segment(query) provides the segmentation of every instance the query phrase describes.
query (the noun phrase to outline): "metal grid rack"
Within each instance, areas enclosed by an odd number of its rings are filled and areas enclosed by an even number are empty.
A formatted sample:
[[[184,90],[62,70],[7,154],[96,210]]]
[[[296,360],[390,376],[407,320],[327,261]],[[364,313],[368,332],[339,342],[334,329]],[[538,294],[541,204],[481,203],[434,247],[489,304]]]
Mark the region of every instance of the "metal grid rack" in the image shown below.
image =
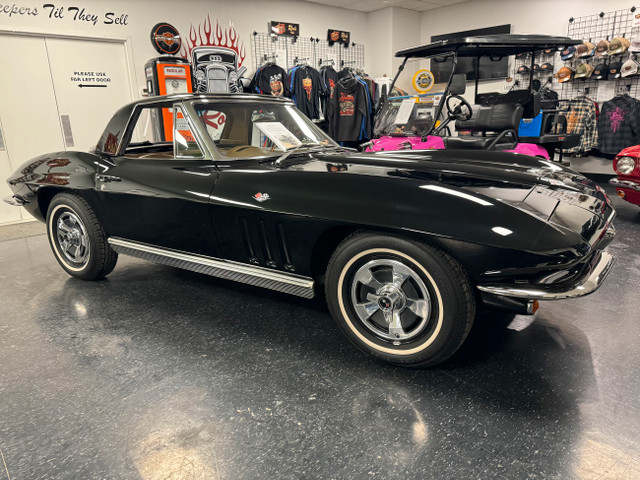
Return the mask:
[[[288,37],[273,37],[268,34],[254,32],[252,45],[253,47],[254,71],[268,61],[273,61],[283,66],[288,65],[288,45],[291,43],[292,39]],[[279,53],[284,53],[285,57],[284,59],[278,57]]]
[[[253,44],[254,66],[256,70],[267,61],[275,61],[287,70],[298,64],[305,63],[316,68],[332,63],[335,69],[339,70],[344,67],[352,67],[357,69],[364,70],[364,45],[353,43],[347,48],[339,44],[329,45],[327,41],[318,38],[306,37],[273,37],[269,34],[254,32],[252,46]],[[283,58],[276,58],[278,54],[286,56]]]
[[[567,32],[569,37],[580,40],[589,41],[595,45],[602,39],[611,40],[616,37],[624,37],[631,39],[640,36],[640,27],[633,26],[636,8],[624,9],[569,19]],[[627,93],[636,98],[640,98],[640,77],[636,75],[612,80],[598,80],[592,79],[578,80],[562,83],[554,82],[553,88],[559,95],[560,99],[569,100],[581,94],[586,94],[593,99],[597,99],[598,88],[604,83],[610,84],[614,82],[615,94]],[[620,55],[597,57],[592,57],[588,59],[574,59],[564,62],[558,59],[558,63],[564,66],[569,66],[574,70],[581,63],[585,61],[593,66],[603,62],[608,65],[613,61],[625,62],[632,54],[626,52]]]
[[[530,78],[529,72],[522,74],[517,73],[519,68],[523,65],[531,69],[531,54],[526,54],[521,57],[514,57],[510,64],[510,75],[514,80],[514,89],[525,89],[529,88]],[[542,65],[549,62],[555,69],[556,59],[560,60],[557,51],[547,54],[542,51],[535,52],[535,64]],[[533,78],[540,81],[541,87],[550,86],[553,80],[553,68],[552,71],[544,71],[538,70],[534,72]]]
[[[364,70],[364,45],[352,43],[349,48],[340,47],[340,67],[353,67],[357,69]]]
[[[339,44],[333,44],[331,47],[326,40],[320,40],[316,45],[317,57],[317,61],[316,65],[318,68],[331,63],[336,70],[340,69],[340,65],[342,50],[344,50],[343,46]]]
[[[316,38],[299,37],[297,41],[290,44],[287,52],[289,60],[287,64],[287,69],[291,68],[296,65],[305,64],[312,66],[317,65],[316,54]]]

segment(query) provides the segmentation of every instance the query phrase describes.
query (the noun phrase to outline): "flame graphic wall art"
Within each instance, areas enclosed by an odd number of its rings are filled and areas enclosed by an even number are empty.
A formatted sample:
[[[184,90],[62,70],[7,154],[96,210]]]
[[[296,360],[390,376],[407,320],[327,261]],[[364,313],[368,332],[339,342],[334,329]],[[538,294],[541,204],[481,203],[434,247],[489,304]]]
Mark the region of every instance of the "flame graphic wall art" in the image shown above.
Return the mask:
[[[216,19],[215,28],[212,27],[212,23],[209,14],[206,19],[196,27],[192,24],[190,28],[189,34],[180,51],[180,55],[188,61],[194,48],[201,46],[216,46],[225,47],[234,50],[238,56],[238,67],[242,66],[246,57],[246,52],[244,43],[239,40],[239,36],[231,21],[229,21],[229,28],[222,28]]]

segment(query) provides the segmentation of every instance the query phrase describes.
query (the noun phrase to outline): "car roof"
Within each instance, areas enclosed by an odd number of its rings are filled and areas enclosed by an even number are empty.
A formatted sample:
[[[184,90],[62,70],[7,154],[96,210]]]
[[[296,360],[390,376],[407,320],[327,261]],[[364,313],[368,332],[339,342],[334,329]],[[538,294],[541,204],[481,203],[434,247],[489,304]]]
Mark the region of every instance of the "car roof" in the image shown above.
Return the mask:
[[[164,107],[167,103],[197,101],[236,101],[244,103],[254,102],[258,104],[286,104],[293,105],[292,100],[286,98],[276,97],[266,95],[244,94],[210,93],[189,93],[187,94],[179,94],[160,96],[147,97],[127,104],[118,109],[108,123],[95,148],[96,153],[114,154],[114,148],[119,147],[126,132],[129,121],[134,112],[137,107]]]
[[[189,93],[185,94],[175,94],[171,95],[147,97],[130,103],[122,108],[124,108],[141,105],[145,106],[169,102],[180,102],[198,100],[219,100],[217,101],[240,100],[245,101],[252,100],[262,102],[293,103],[291,99],[266,95],[238,93]]]
[[[552,48],[556,49],[568,46],[581,44],[582,41],[560,36],[512,34],[497,34],[495,35],[467,36],[457,38],[437,41],[427,44],[413,47],[396,52],[395,57],[428,57],[441,55],[454,52],[460,57],[497,56],[507,56]]]

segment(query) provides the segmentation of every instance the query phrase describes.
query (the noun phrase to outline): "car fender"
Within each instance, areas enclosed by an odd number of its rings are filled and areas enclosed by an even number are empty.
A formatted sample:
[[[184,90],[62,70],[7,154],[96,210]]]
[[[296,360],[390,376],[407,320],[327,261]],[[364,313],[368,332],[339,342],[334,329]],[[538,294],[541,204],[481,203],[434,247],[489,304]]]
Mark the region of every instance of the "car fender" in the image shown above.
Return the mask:
[[[95,191],[95,176],[99,169],[101,159],[97,155],[81,152],[56,152],[36,157],[23,164],[6,180],[15,195],[22,200],[27,211],[36,218],[43,221],[46,216],[46,210],[48,203],[54,194],[63,191],[73,191],[79,193],[94,207],[96,202]]]

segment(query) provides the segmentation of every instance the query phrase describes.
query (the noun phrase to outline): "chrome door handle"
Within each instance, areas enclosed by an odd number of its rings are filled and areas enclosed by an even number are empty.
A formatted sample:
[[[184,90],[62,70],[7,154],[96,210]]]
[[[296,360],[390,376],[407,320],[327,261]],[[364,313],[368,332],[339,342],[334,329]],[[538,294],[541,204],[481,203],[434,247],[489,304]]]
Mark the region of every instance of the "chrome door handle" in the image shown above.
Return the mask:
[[[114,182],[120,182],[122,181],[120,177],[110,175],[96,174],[96,181],[103,182],[103,183]]]

